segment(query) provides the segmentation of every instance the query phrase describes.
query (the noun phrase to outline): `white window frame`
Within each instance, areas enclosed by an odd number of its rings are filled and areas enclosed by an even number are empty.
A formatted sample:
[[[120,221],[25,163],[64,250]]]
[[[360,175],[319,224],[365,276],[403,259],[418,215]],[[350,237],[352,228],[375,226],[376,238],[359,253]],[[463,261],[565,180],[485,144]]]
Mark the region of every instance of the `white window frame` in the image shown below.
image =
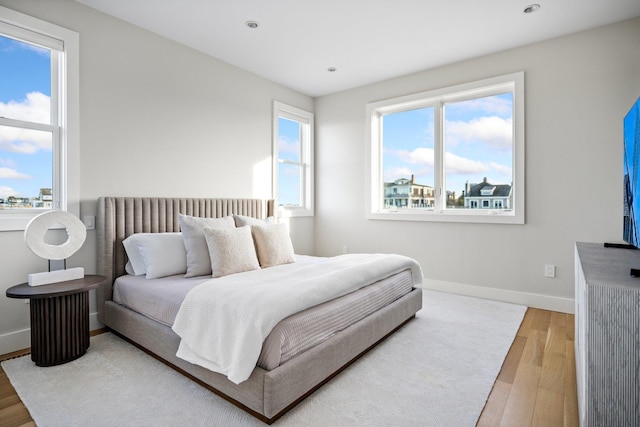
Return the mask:
[[[314,216],[314,114],[310,112],[288,105],[278,101],[273,101],[273,123],[272,152],[273,164],[272,168],[273,184],[272,193],[278,209],[278,215],[282,217],[291,217]],[[300,198],[302,206],[290,207],[292,206],[280,206],[277,199],[278,191],[278,165],[282,163],[289,163],[302,166],[302,174],[300,186],[301,192]],[[295,121],[303,125],[301,133],[301,162],[289,162],[278,158],[279,120],[280,117]]]
[[[54,120],[53,126],[44,124],[39,130],[53,131],[53,179],[54,209],[68,211],[79,217],[80,197],[79,185],[80,168],[79,145],[79,37],[78,33],[4,7],[0,6],[0,33],[45,47],[59,49],[61,53],[52,55],[52,75],[58,74],[57,84],[52,80],[52,102],[51,109]],[[44,211],[40,209],[18,209],[14,210],[0,210],[0,231],[24,230],[29,221],[35,216]],[[15,120],[0,119],[0,124],[7,125],[18,124]]]
[[[366,182],[368,190],[366,194],[366,219],[378,220],[428,221],[517,224],[525,224],[525,150],[524,71],[435,90],[370,103],[366,105],[367,171]],[[444,178],[444,130],[442,124],[442,105],[447,102],[457,101],[502,93],[507,89],[513,91],[513,144],[512,164],[513,172],[513,207],[509,211],[494,209],[446,209],[446,192],[443,188]],[[384,209],[383,193],[381,124],[383,115],[433,105],[435,117],[434,136],[435,167],[434,186],[436,194],[434,210],[404,209],[400,210]]]

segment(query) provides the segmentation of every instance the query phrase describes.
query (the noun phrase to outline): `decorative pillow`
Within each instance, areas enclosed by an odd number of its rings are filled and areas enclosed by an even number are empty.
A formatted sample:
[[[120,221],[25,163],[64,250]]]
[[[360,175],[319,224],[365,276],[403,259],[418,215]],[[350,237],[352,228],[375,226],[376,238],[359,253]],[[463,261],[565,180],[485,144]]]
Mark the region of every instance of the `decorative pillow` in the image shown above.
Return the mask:
[[[236,227],[240,227],[250,225],[248,226],[256,225],[275,224],[275,218],[272,216],[268,217],[265,219],[259,219],[247,216],[239,215],[233,215]]]
[[[275,224],[273,225],[255,225],[251,226],[252,233],[259,262],[261,267],[265,268],[283,264],[291,263],[295,261],[293,246],[288,231],[286,224]]]
[[[252,238],[251,229],[249,226],[235,228],[204,228],[204,234],[210,255],[212,275],[215,278],[246,271],[255,270],[260,268]]]
[[[131,264],[136,275],[145,274],[147,279],[158,278],[187,272],[186,271],[186,253],[181,233],[137,233],[130,236],[126,239],[125,249],[130,257]],[[136,265],[141,259],[144,273],[140,273],[140,265]]]
[[[190,277],[211,274],[211,261],[204,234],[204,228],[235,228],[235,223],[232,215],[221,218],[201,218],[179,214],[178,218],[184,241],[184,245],[187,255],[187,268],[185,277]]]

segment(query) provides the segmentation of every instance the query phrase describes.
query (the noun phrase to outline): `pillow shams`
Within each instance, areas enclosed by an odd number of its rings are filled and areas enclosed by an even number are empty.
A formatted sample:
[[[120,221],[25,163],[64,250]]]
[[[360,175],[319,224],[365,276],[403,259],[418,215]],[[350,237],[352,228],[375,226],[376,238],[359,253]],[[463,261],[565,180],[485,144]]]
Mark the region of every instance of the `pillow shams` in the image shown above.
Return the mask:
[[[235,223],[232,215],[221,218],[201,218],[179,214],[178,218],[184,241],[184,246],[186,251],[187,267],[185,277],[191,277],[211,274],[211,261],[204,234],[204,228],[235,228]]]
[[[294,252],[293,248],[286,224],[282,224],[266,225],[252,225],[251,228],[256,250],[260,265],[263,268],[295,262]]]
[[[158,278],[172,275],[185,273],[186,269],[186,253],[181,233],[137,233],[128,237],[123,243],[133,269],[136,275],[145,274],[147,279]],[[142,272],[139,271],[142,264]]]
[[[142,275],[146,274],[146,270],[143,258],[139,251],[138,246],[139,241],[142,234],[150,234],[148,233],[139,233],[131,235],[124,240],[123,241],[123,245],[129,261],[126,263],[125,269],[128,274],[136,275]],[[130,270],[126,268],[130,266]]]
[[[233,216],[235,223],[236,227],[240,227],[248,225],[250,226],[255,225],[275,224],[275,218],[272,216],[268,217],[265,219],[259,219],[252,217],[234,214]]]
[[[257,258],[252,238],[251,228],[248,226],[237,228],[204,228],[204,235],[208,248],[211,261],[211,271],[214,278],[247,271],[259,269],[260,265]]]

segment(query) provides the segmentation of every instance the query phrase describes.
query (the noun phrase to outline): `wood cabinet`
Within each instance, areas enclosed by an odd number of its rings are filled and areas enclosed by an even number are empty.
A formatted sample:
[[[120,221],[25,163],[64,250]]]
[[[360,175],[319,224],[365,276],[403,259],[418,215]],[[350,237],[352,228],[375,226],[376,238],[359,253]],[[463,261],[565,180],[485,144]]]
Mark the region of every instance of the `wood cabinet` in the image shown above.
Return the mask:
[[[630,276],[630,270],[640,268],[640,250],[630,249],[607,248],[601,243],[577,243],[575,259],[575,305],[575,349],[580,426],[640,426],[640,278]]]

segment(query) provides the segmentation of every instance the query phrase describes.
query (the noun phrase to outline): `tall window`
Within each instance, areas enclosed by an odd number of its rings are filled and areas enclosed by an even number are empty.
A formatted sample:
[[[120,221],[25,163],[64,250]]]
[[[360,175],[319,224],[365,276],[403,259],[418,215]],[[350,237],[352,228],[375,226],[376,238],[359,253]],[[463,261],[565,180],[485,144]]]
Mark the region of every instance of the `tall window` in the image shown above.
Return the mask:
[[[274,182],[274,191],[280,216],[313,216],[313,124],[314,118],[312,113],[274,101],[274,127],[273,148],[274,166],[273,170]]]
[[[473,83],[367,104],[367,115],[370,133],[369,155],[371,173],[368,218],[383,219],[504,223],[524,224],[524,73],[517,73]]]
[[[78,199],[77,182],[70,186],[68,177],[77,175],[78,164],[69,165],[71,159],[77,160],[78,115],[77,111],[78,37],[76,33],[16,12],[0,6],[0,230],[20,230],[36,214],[50,209],[71,210],[78,215]]]

